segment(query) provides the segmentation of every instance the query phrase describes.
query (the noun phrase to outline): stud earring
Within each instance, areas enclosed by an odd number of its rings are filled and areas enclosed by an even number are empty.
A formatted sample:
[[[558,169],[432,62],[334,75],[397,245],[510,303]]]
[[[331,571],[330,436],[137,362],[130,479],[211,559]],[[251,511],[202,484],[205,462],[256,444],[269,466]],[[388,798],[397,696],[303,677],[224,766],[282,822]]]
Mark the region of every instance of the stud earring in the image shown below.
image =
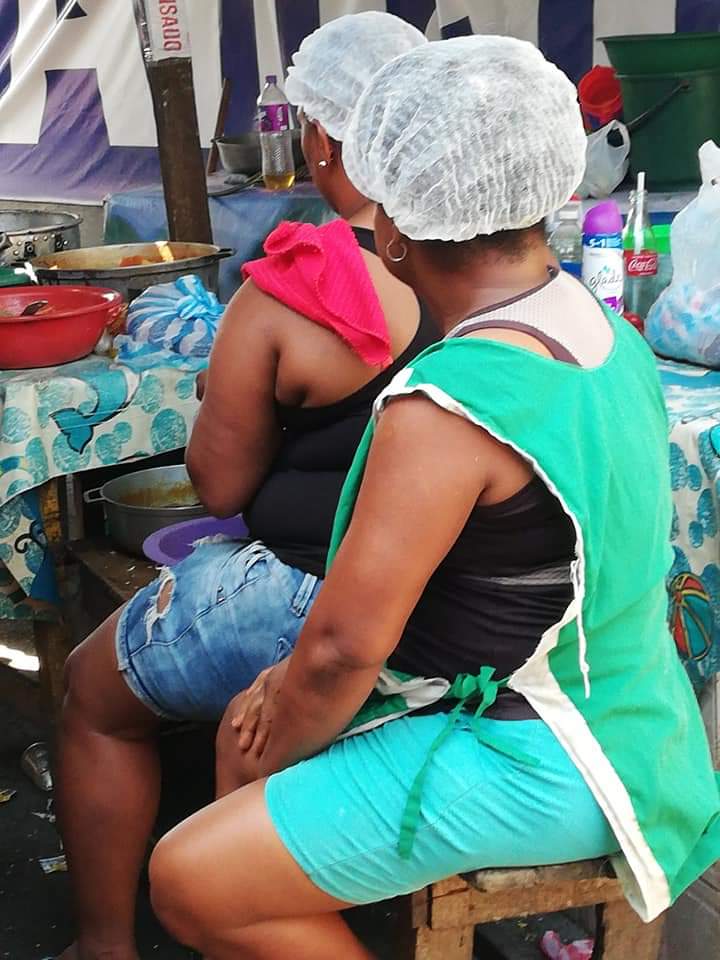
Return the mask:
[[[327,160],[323,159],[318,162],[318,166],[324,168],[328,166],[329,165]]]

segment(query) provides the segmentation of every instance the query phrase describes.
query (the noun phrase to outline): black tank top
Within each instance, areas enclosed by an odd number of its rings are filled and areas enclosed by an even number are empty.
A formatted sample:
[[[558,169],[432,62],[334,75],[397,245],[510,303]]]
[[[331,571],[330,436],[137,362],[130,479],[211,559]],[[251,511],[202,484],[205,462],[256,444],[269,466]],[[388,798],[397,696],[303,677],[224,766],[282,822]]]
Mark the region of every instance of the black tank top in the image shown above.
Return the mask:
[[[457,540],[431,578],[409,620],[400,642],[387,663],[392,668],[415,676],[444,677],[451,681],[460,673],[476,674],[482,665],[493,665],[498,678],[507,677],[521,666],[535,650],[544,632],[559,621],[574,596],[569,568],[575,554],[575,533],[571,520],[542,480],[536,476],[524,488],[500,504],[475,506]],[[555,359],[577,365],[577,359],[563,346],[537,330],[511,321],[484,321],[480,318],[457,326],[461,336],[484,327],[503,327],[528,332],[543,342]],[[505,687],[485,716],[517,721],[538,716],[522,695]],[[442,702],[429,711],[447,708]],[[532,290],[504,306],[530,295]]]
[[[324,576],[327,554],[334,517],[342,486],[369,418],[374,400],[396,374],[424,349],[440,339],[440,334],[426,307],[420,302],[420,318],[416,333],[409,345],[388,368],[353,394],[327,406],[306,408],[277,405],[277,416],[283,430],[281,447],[271,469],[243,515],[252,539],[261,540],[282,562],[318,576]],[[365,228],[353,227],[359,245],[372,253],[376,253],[373,232]]]
[[[575,535],[571,520],[538,476],[505,502],[490,506],[476,506],[456,542],[436,570],[409,619],[399,645],[389,659],[389,667],[415,676],[455,678],[458,673],[476,674],[482,665],[493,664],[498,678],[509,676],[531,656],[545,630],[560,620],[573,596],[569,566],[574,555]],[[487,716],[502,719],[525,719],[537,716],[522,696],[506,688],[500,691],[496,705],[487,711]]]

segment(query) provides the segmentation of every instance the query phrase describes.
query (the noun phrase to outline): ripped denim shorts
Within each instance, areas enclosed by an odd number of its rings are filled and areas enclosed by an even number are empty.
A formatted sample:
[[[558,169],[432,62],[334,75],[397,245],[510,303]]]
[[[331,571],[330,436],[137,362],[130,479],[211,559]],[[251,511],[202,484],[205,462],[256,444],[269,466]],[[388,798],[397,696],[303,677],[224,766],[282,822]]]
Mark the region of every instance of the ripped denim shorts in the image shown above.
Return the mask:
[[[135,696],[157,715],[174,720],[212,720],[220,718],[230,700],[254,681],[260,671],[286,657],[293,648],[322,582],[316,577],[283,563],[259,541],[250,544],[227,541],[201,544],[181,563],[162,572],[159,578],[138,592],[123,611],[116,632],[117,665]]]

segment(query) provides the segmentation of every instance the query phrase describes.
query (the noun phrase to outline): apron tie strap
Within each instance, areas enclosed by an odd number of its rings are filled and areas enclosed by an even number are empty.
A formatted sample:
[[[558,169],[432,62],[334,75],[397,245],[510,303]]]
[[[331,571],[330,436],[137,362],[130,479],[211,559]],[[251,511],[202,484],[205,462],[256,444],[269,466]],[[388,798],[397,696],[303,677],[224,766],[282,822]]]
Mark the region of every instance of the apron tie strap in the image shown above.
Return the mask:
[[[496,737],[481,730],[479,721],[486,710],[495,703],[499,689],[507,685],[507,680],[493,680],[494,668],[485,666],[478,675],[459,674],[444,697],[458,700],[448,716],[447,722],[431,744],[426,757],[411,786],[401,820],[400,833],[397,847],[399,856],[403,859],[409,859],[420,822],[422,793],[434,756],[453,731],[461,713],[470,700],[480,699],[471,721],[471,728],[477,740],[484,745],[521,763],[533,766],[539,765],[539,760],[515,748],[512,744],[504,742],[502,737]]]

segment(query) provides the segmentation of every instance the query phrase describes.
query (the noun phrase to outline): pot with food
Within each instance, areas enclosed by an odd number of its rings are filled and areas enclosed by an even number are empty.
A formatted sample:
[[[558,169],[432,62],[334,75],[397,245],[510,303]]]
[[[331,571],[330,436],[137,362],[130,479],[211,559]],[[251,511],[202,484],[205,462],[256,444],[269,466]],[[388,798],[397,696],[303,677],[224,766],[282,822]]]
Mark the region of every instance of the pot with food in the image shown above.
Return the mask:
[[[32,263],[40,283],[58,285],[97,285],[117,290],[129,303],[150,286],[174,281],[189,273],[198,275],[207,289],[217,293],[219,260],[233,255],[233,250],[209,244],[191,243],[172,241],[157,241],[152,243],[121,244],[84,248],[36,258]]]

